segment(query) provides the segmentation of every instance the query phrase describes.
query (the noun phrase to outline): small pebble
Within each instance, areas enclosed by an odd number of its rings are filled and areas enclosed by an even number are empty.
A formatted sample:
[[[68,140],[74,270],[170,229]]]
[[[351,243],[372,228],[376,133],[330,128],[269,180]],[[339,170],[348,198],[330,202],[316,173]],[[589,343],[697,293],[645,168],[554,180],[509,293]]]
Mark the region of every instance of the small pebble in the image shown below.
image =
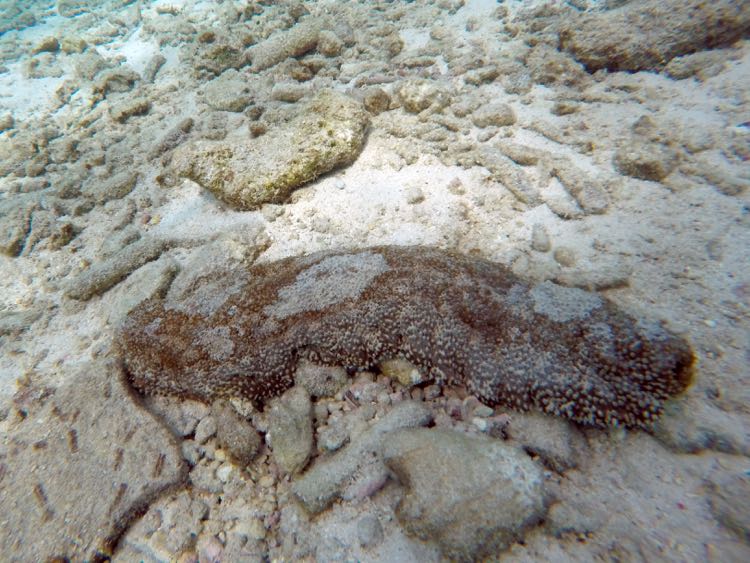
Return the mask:
[[[488,427],[488,423],[486,419],[477,417],[473,417],[472,420],[472,424],[478,429],[483,432],[485,432],[486,431]]]
[[[420,188],[415,186],[413,186],[406,189],[405,194],[407,203],[412,204],[416,204],[422,202],[425,198],[424,194]]]
[[[384,537],[382,526],[377,517],[373,515],[366,515],[361,518],[357,524],[357,532],[361,547],[371,547],[380,543]]]
[[[195,439],[197,443],[202,444],[215,435],[217,429],[215,421],[213,417],[207,416],[200,421],[197,426],[195,432]]]
[[[572,267],[576,263],[575,254],[570,248],[566,247],[558,247],[553,254],[554,259],[562,266],[567,267]]]
[[[484,418],[488,418],[494,414],[494,410],[486,405],[480,405],[474,409],[473,413],[475,417]]]
[[[265,488],[269,488],[273,487],[275,483],[275,479],[274,476],[270,475],[265,475],[259,479],[258,483],[260,487]]]
[[[531,243],[532,249],[539,252],[547,252],[550,250],[551,246],[550,240],[546,228],[540,224],[535,224],[532,228]]]
[[[461,195],[465,194],[465,189],[462,182],[459,178],[454,178],[447,184],[448,191],[455,195]]]
[[[318,444],[321,449],[325,451],[335,451],[341,448],[348,438],[348,433],[341,423],[323,428],[318,437]]]
[[[196,465],[200,459],[200,452],[195,441],[191,440],[184,440],[181,445],[181,449],[183,458],[192,466]]]

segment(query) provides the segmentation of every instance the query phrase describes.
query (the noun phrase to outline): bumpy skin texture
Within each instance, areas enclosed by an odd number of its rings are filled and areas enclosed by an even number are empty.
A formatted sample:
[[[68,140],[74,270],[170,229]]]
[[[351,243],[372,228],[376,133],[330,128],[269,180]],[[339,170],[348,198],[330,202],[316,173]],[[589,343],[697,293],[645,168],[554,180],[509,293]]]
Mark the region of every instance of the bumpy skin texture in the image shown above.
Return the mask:
[[[693,355],[687,343],[654,323],[636,320],[596,294],[549,283],[527,285],[500,264],[426,247],[376,247],[362,250],[319,253],[256,266],[248,272],[218,273],[211,279],[199,280],[188,292],[145,303],[130,313],[117,338],[132,384],[144,393],[176,395],[210,401],[219,397],[238,396],[258,401],[277,395],[293,385],[293,373],[300,358],[350,368],[369,368],[386,359],[403,358],[418,366],[429,377],[443,384],[463,384],[484,403],[524,410],[536,409],[587,425],[647,427],[659,414],[664,400],[683,391],[691,382]]]

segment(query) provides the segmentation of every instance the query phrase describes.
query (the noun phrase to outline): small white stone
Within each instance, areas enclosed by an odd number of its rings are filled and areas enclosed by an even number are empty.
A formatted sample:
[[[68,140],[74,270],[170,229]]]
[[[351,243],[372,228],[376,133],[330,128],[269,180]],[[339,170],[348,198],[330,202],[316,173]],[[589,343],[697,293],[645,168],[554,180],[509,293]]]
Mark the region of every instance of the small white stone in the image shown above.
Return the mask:
[[[486,419],[477,417],[473,417],[472,420],[472,424],[478,429],[483,432],[487,430],[488,425]]]
[[[217,478],[224,483],[228,481],[234,468],[230,463],[224,463],[217,469],[216,474]]]
[[[410,204],[416,204],[422,202],[425,198],[424,194],[420,188],[416,186],[412,186],[407,188],[405,192],[406,201]]]

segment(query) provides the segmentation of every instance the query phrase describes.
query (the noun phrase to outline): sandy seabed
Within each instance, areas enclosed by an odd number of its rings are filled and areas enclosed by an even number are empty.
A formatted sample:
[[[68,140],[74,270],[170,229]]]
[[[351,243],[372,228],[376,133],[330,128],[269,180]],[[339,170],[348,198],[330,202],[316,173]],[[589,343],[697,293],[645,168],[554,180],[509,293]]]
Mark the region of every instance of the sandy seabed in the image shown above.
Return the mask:
[[[697,27],[680,23],[679,1],[661,27],[652,2],[491,2],[486,0],[394,2],[60,1],[17,10],[8,2],[0,40],[0,493],[0,559],[24,561],[48,559],[142,561],[338,560],[385,561],[493,560],[742,561],[750,559],[750,201],[750,51],[747,8]],[[271,409],[235,404],[233,414],[187,400],[142,398],[127,387],[117,364],[115,329],[136,305],[214,269],[245,266],[326,249],[358,248],[382,244],[436,246],[497,261],[531,282],[548,280],[601,293],[631,313],[657,319],[690,342],[697,358],[695,384],[671,404],[652,432],[589,429],[539,415],[488,409],[462,391],[364,372],[323,396],[280,403],[311,430],[288,447],[304,451],[302,470],[285,471],[271,436],[280,431]],[[282,176],[293,165],[287,152],[265,152],[324,89],[355,99],[368,122],[366,136],[344,165],[315,169],[283,197],[276,194],[251,209],[238,209],[221,191],[175,166],[173,157],[201,159],[200,146],[250,147],[254,155],[229,167],[232,174]],[[508,522],[492,511],[484,521],[471,508],[485,485],[481,453],[472,472],[453,462],[430,493],[403,478],[422,467],[404,453],[394,471],[395,453],[379,433],[426,422],[383,423],[399,402],[421,402],[435,426],[500,443],[512,464],[533,461],[539,503],[528,522]],[[296,486],[319,463],[336,459],[343,474],[333,502],[321,512],[299,502]],[[229,454],[222,426],[234,421],[260,436],[251,462],[239,463]],[[636,23],[621,51],[607,48],[607,39],[622,35],[623,13]],[[376,462],[351,461],[354,452],[372,449]],[[410,502],[434,517],[405,514]],[[295,137],[300,156],[315,148]],[[486,525],[487,537],[466,532]]]

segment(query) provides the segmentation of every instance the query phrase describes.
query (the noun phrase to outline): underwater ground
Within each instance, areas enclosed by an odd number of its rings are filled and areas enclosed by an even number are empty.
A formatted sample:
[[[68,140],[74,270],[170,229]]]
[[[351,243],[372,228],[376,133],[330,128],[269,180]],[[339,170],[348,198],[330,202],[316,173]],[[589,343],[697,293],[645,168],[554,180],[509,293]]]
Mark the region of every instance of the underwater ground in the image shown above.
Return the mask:
[[[12,561],[630,561],[748,561],[750,553],[750,2],[686,0],[253,2],[234,0],[75,0],[0,2],[0,559]],[[686,342],[695,358],[690,388],[642,381],[620,387],[570,376],[592,355],[625,345],[589,312],[609,300],[644,337],[610,365],[631,360],[641,370],[672,374],[666,342]],[[491,367],[459,361],[480,343],[526,343]],[[566,366],[554,388],[570,402],[545,410],[538,387],[552,365]],[[461,308],[461,283],[477,279],[475,267],[504,279]],[[643,405],[644,430],[613,421],[625,400]],[[387,349],[395,331],[401,340],[398,357],[372,363],[370,351]],[[367,325],[377,304],[408,323]],[[568,420],[594,399],[590,425]],[[384,245],[417,247],[403,264]],[[456,360],[461,377],[442,377],[436,367]],[[432,330],[446,337],[435,346],[418,344]],[[401,267],[403,277],[387,286],[380,276]],[[519,372],[530,389],[503,384]],[[517,315],[485,316],[504,303]],[[301,359],[293,372],[278,366],[291,356]],[[450,252],[439,260],[425,246]],[[291,263],[275,261],[326,251]],[[661,352],[641,361],[643,347]]]

